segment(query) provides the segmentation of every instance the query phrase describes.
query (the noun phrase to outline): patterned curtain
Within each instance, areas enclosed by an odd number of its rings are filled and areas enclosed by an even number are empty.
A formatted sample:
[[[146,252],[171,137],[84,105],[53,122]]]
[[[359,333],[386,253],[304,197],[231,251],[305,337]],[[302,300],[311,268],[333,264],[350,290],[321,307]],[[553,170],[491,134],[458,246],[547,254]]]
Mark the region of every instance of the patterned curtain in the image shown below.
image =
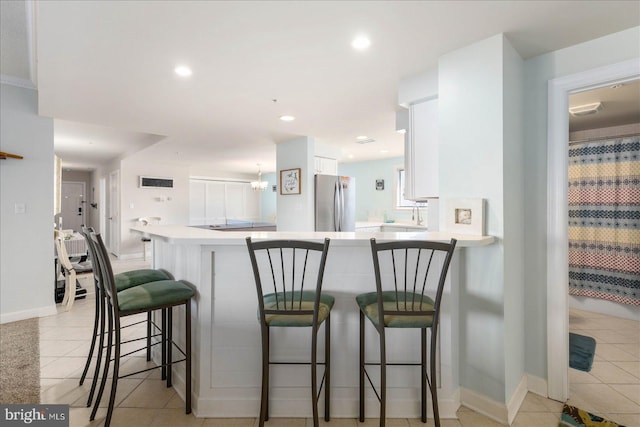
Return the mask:
[[[605,139],[571,144],[569,148],[569,294],[605,299],[616,302],[640,306],[640,135],[630,137]]]

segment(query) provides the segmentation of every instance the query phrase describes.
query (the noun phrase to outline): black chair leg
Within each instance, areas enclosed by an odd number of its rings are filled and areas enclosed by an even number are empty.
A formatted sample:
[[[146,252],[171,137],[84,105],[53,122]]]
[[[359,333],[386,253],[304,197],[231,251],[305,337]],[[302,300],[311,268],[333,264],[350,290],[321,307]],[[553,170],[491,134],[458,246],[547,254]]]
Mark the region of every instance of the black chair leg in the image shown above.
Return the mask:
[[[100,294],[100,300],[99,304],[100,310],[100,326],[99,335],[98,350],[92,383],[87,402],[86,407],[90,407],[98,382],[103,353],[104,353],[104,348],[105,326],[106,320],[105,316],[107,307],[106,306],[106,302],[103,296]]]
[[[186,319],[185,318],[186,328],[185,338],[186,354],[186,358],[185,389],[185,404],[186,406],[185,413],[189,415],[192,411],[191,389],[192,367],[191,349],[192,345],[191,340],[191,301],[187,301],[185,305]]]
[[[114,365],[111,389],[109,402],[104,427],[109,427],[113,413],[114,408],[115,404],[115,399],[117,390],[117,386],[119,375],[120,353],[121,333],[119,324],[115,328],[115,344]],[[117,320],[116,323],[119,323]]]
[[[386,370],[386,352],[385,333],[384,326],[379,329],[380,345],[380,367],[381,371],[380,392],[380,427],[385,427],[386,423]]]
[[[330,374],[331,370],[330,339],[330,313],[325,321],[325,386],[325,421],[330,421],[330,388],[331,381]]]
[[[261,398],[260,412],[259,427],[264,427],[264,422],[268,420],[268,410],[269,366],[269,328],[264,325],[261,326],[262,344],[262,375]]]
[[[436,427],[440,427],[440,422],[437,395],[436,367],[437,334],[437,333],[433,328],[431,332],[430,365],[430,387],[432,402],[434,423]]]
[[[167,377],[166,361],[167,349],[166,344],[167,344],[166,340],[167,334],[167,310],[163,308],[161,311],[162,312],[161,317],[161,323],[162,327],[161,336],[161,362],[162,366],[161,371],[161,379],[166,381]]]
[[[151,311],[147,313],[147,344],[146,355],[146,359],[148,362],[151,361],[151,346],[152,324],[152,313]]]
[[[78,385],[83,385],[85,379],[89,369],[93,355],[96,343],[98,333],[98,329],[100,318],[100,298],[98,288],[96,285],[94,294],[95,296],[95,304],[94,325],[92,338],[89,352],[85,366]],[[87,406],[91,405],[89,403]]]
[[[365,371],[364,373],[365,365],[365,356],[364,351],[365,343],[364,326],[365,328],[364,318],[364,314],[359,310],[360,321],[359,328],[359,336],[360,340],[359,345],[359,422],[365,422],[365,410],[364,387]]]
[[[314,427],[319,427],[318,414],[318,401],[317,378],[317,328],[314,326],[312,334],[311,365],[311,377],[312,411],[312,415]]]
[[[172,307],[170,307],[166,309],[167,311],[167,372],[167,388],[170,388],[172,385],[172,354],[173,340],[172,327],[173,323],[172,316]]]
[[[426,340],[426,328],[421,328],[420,332],[421,334],[421,421],[426,424],[427,421],[427,375]]]
[[[103,394],[107,379],[108,373],[111,357],[111,353],[113,341],[113,336],[114,332],[113,330],[114,324],[113,313],[111,307],[107,307],[108,315],[108,334],[105,359],[105,364],[102,377],[101,382],[93,409],[90,416],[90,421],[94,420]]]

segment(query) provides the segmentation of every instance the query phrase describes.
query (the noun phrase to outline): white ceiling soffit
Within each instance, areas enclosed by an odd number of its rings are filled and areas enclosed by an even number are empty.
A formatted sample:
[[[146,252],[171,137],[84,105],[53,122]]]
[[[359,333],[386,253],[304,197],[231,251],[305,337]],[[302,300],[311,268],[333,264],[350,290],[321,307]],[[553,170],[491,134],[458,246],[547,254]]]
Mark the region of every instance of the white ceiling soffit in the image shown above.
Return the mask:
[[[619,1],[423,1],[405,2],[383,1],[321,1],[138,2],[38,1],[37,26],[39,106],[42,115],[75,122],[99,123],[107,127],[171,137],[149,148],[147,152],[191,165],[203,165],[222,171],[252,172],[260,162],[265,173],[275,169],[275,143],[306,135],[324,144],[338,146],[344,162],[403,155],[402,136],[394,131],[398,82],[437,65],[439,56],[503,32],[524,59],[640,25],[640,2]],[[357,52],[349,46],[354,36],[365,33],[371,40],[370,49]],[[172,70],[179,64],[189,65],[194,73],[189,79],[179,78]],[[377,142],[364,145],[354,143],[357,135],[368,135]],[[286,123],[277,119],[284,114],[296,115],[296,121]]]

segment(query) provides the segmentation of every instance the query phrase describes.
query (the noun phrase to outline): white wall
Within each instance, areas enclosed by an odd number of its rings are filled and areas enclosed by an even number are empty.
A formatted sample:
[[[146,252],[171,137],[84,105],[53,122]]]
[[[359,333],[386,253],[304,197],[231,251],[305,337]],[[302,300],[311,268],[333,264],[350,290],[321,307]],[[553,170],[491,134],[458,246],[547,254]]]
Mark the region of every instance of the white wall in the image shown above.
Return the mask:
[[[178,224],[185,225],[189,224],[189,167],[173,164],[170,159],[164,160],[155,159],[145,154],[146,150],[142,150],[132,155],[127,157],[120,162],[120,200],[121,212],[120,219],[121,239],[119,256],[124,258],[141,255],[142,251],[139,234],[130,231],[130,227],[138,224],[136,219],[146,216],[157,216],[162,218],[161,224]],[[174,182],[173,188],[139,188],[139,175],[172,178]]]
[[[53,120],[37,116],[37,91],[0,84],[0,150],[24,156],[22,160],[12,159],[0,160],[0,323],[51,314],[55,314],[54,289],[53,201],[54,169],[53,134]],[[15,214],[15,204],[25,204],[25,214]]]
[[[505,86],[504,67],[512,67],[511,63],[505,64],[505,40],[502,34],[442,56],[439,61],[439,79],[440,193],[441,199],[464,197],[482,198],[486,200],[486,233],[499,239],[496,243],[487,247],[465,250],[463,287],[460,291],[460,381],[463,387],[480,393],[498,402],[505,402],[506,363],[514,356],[506,354],[505,343],[505,201],[504,162],[508,156],[504,149],[505,101],[516,104],[519,98],[511,99]],[[518,130],[514,127],[509,129],[511,135]],[[508,286],[523,286],[511,282]],[[445,229],[442,219],[440,229]],[[446,217],[441,210],[441,219]]]
[[[315,142],[313,137],[303,137],[277,144],[276,149],[276,158],[278,187],[277,206],[277,231],[313,231],[315,227],[314,210],[314,175],[315,165],[314,161],[315,149]],[[291,169],[294,168],[301,168],[301,195],[280,195],[280,189],[279,174],[281,170]]]
[[[547,204],[547,160],[547,106],[548,80],[640,57],[640,27],[634,28],[560,50],[525,61],[525,103],[524,107],[525,127],[525,154],[526,162],[524,167],[525,185],[525,243],[525,298],[527,302],[525,309],[525,336],[526,372],[541,378],[547,378],[547,338],[546,334],[547,302],[546,284],[547,268],[546,262]]]

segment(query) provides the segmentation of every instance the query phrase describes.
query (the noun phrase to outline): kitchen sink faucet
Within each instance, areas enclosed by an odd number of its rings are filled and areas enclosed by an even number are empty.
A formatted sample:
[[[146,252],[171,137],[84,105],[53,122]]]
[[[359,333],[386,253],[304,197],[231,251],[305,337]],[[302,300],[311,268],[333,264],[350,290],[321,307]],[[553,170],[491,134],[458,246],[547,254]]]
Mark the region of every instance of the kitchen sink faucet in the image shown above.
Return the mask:
[[[416,225],[422,225],[423,221],[423,220],[420,215],[420,210],[418,205],[415,205],[412,209],[412,221],[415,221]],[[417,217],[416,215],[417,212]]]

